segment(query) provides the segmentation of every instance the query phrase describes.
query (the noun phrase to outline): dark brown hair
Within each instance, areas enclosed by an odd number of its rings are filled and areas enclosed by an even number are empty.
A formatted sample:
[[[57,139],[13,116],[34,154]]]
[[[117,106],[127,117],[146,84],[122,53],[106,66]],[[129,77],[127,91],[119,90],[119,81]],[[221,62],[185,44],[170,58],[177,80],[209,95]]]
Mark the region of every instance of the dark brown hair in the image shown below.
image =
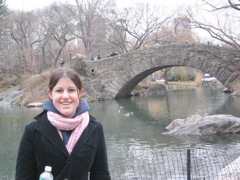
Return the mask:
[[[81,90],[83,86],[82,87],[82,82],[80,76],[77,72],[70,68],[64,67],[58,69],[53,72],[50,78],[48,87],[51,92],[52,90],[59,80],[63,77],[67,77],[73,81],[73,82],[79,90]]]

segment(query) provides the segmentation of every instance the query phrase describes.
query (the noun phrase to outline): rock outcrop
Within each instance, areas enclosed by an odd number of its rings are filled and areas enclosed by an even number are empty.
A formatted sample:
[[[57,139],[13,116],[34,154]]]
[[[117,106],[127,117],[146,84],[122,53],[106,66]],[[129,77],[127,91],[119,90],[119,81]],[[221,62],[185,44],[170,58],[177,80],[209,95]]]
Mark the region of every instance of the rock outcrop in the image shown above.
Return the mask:
[[[185,119],[176,119],[167,126],[166,129],[170,131],[169,132],[165,132],[162,134],[167,135],[177,136],[188,135],[210,135],[223,134],[240,133],[240,118],[232,116],[233,115],[223,114],[219,114],[217,115],[204,116],[196,115],[192,116]]]

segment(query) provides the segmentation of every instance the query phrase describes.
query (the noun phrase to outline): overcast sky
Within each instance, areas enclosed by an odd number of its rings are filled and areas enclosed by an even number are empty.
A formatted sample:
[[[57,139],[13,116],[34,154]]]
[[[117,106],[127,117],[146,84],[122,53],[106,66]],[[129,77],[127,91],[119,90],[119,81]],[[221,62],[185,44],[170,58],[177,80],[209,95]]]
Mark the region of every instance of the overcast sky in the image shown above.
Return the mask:
[[[43,7],[48,5],[56,1],[56,0],[6,0],[6,4],[7,4],[9,8],[13,9],[24,10],[32,10],[34,9]],[[119,7],[123,7],[127,6],[132,5],[136,2],[144,2],[144,3],[148,2],[151,4],[163,4],[167,6],[183,5],[183,4],[187,5],[189,4],[193,4],[197,1],[200,1],[198,0],[180,0],[182,1],[174,0],[116,0],[117,6]],[[66,0],[58,0],[59,1],[64,2],[68,1]],[[75,0],[68,0],[69,1],[67,2],[72,2]]]
[[[202,0],[116,0],[116,3],[119,8],[130,6],[136,3],[137,2],[149,3],[153,5],[161,5],[165,7],[173,8],[173,9],[180,5],[195,5],[197,2],[198,4],[202,3]],[[10,9],[27,10],[31,10],[39,8],[42,8],[51,4],[57,0],[6,0],[6,3]],[[207,42],[210,37],[209,34],[203,31],[201,31],[200,36]],[[63,2],[67,2],[74,3],[75,5],[75,0],[58,0],[56,1]],[[227,0],[225,0],[209,0],[212,2],[223,2]]]

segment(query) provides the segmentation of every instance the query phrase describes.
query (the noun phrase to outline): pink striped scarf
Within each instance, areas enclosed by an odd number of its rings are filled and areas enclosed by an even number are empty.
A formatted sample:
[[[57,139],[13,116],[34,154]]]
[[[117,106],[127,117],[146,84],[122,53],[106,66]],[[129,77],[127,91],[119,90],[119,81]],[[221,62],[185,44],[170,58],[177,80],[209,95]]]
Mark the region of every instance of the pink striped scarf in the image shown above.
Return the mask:
[[[89,115],[88,111],[85,112],[80,115],[79,115],[74,118],[66,118],[60,115],[50,111],[48,111],[47,114],[48,118],[50,122],[57,130],[61,138],[63,139],[62,134],[60,130],[73,130],[73,131],[66,146],[66,147],[68,151],[70,155],[76,143],[80,137],[82,133],[87,126],[89,122]]]

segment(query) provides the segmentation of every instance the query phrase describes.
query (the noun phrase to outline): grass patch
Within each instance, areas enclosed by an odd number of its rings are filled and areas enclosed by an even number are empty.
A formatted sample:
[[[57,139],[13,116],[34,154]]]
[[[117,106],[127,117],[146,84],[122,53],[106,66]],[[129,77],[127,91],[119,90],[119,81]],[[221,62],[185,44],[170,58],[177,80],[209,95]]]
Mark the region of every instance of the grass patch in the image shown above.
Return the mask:
[[[29,103],[36,102],[43,102],[48,99],[47,90],[48,82],[50,77],[53,70],[54,69],[50,69],[38,75],[33,75],[28,77],[28,78],[25,82],[25,89],[23,93],[24,101],[23,105],[24,104],[25,105]]]
[[[16,77],[10,77],[6,78],[1,78],[0,83],[0,93],[3,93],[11,89],[12,88],[14,88],[22,83],[22,79],[20,79]]]

